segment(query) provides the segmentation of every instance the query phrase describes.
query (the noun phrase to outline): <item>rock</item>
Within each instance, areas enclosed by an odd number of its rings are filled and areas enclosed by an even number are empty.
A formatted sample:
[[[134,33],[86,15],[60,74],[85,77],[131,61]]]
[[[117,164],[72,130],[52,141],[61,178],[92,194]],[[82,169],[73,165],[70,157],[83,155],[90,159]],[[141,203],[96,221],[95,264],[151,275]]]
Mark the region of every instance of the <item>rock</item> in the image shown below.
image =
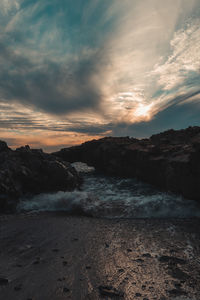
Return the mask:
[[[0,140],[0,152],[7,152],[11,150],[7,145],[6,142]]]
[[[168,291],[169,295],[175,297],[180,296],[187,295],[187,292],[183,291],[185,290],[179,289],[173,289]]]
[[[176,289],[180,289],[181,287],[181,283],[177,282],[175,282],[174,285],[176,288]]]
[[[64,287],[63,290],[64,293],[67,293],[71,291],[66,287]]]
[[[169,274],[174,278],[180,280],[184,282],[190,278],[190,277],[187,273],[183,272],[180,268],[176,267],[172,267],[174,266],[170,267],[169,265]]]
[[[136,293],[135,296],[137,297],[141,297],[142,296],[141,293]]]
[[[20,284],[14,287],[15,292],[16,291],[20,291],[22,288],[22,284]]]
[[[114,288],[110,286],[99,286],[99,292],[101,296],[107,296],[111,298],[122,298],[124,297],[124,293],[120,291],[119,291]]]
[[[145,290],[146,289],[146,285],[142,285],[142,290]]]
[[[48,193],[60,191],[67,191],[72,190],[79,186],[81,182],[81,180],[77,172],[68,162],[49,154],[43,152],[42,150],[32,149],[28,146],[18,148],[14,151],[8,148],[5,142],[0,141],[0,212],[11,212],[15,210],[20,197],[33,195],[41,193]]]
[[[59,282],[64,281],[65,281],[65,277],[61,277],[63,278],[58,278],[57,281],[61,281]]]
[[[144,261],[144,260],[139,258],[139,259],[134,260],[139,263],[143,263]]]
[[[36,265],[40,263],[40,260],[35,260],[33,263],[33,265]]]
[[[173,256],[161,256],[159,259],[160,262],[162,263],[177,264],[182,264],[180,265],[186,264],[186,261],[183,259],[178,258]]]
[[[9,282],[7,278],[2,278],[1,276],[0,281],[0,286],[7,285]]]
[[[124,269],[119,269],[118,271],[119,273],[123,273],[124,271]]]
[[[86,266],[87,271],[88,270],[91,269],[91,266]]]
[[[151,254],[149,253],[144,253],[142,256],[147,258],[151,258]]]
[[[81,145],[63,149],[52,154],[66,161],[72,162],[79,161],[86,163],[91,166],[94,166],[96,170],[109,175],[125,177],[133,177],[156,186],[163,190],[170,191],[182,195],[186,198],[200,201],[199,194],[200,196],[200,127],[195,126],[182,130],[169,130],[159,134],[154,135],[148,139],[139,140],[127,137],[108,137],[97,140],[92,140]]]

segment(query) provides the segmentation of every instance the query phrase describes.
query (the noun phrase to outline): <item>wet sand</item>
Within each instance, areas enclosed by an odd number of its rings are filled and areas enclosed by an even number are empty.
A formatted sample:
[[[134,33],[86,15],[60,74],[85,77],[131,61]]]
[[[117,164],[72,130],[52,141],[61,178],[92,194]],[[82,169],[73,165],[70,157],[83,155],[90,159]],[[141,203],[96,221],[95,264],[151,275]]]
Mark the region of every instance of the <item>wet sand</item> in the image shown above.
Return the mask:
[[[5,216],[0,216],[0,300],[50,300],[73,299],[79,300],[114,299],[140,299],[144,300],[185,299],[200,300],[200,219],[180,219],[118,220],[98,219],[85,217],[69,216],[65,214],[51,213],[40,213],[38,214],[26,214]]]

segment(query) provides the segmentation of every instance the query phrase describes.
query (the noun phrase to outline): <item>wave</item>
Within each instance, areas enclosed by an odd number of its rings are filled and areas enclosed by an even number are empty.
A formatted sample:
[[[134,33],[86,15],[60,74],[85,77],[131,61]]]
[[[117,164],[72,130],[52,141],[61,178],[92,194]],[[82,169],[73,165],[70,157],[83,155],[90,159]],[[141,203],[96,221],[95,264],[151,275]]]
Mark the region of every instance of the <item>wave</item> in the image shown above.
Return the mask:
[[[21,199],[20,203],[19,203],[17,208],[18,212],[25,211],[64,211],[72,213],[88,215],[93,215],[96,209],[99,205],[98,200],[91,196],[86,192],[76,191],[70,192],[66,192],[61,191],[51,194],[40,194],[30,198],[25,198]]]
[[[200,208],[198,202],[184,199],[183,197],[168,193],[164,193],[147,184],[142,183],[134,179],[124,179],[111,177],[107,177],[85,171],[88,173],[84,175],[84,183],[80,191],[66,192],[61,191],[53,194],[42,194],[32,197],[22,198],[18,206],[18,211],[64,211],[73,214],[79,214],[96,217],[119,218],[165,218],[176,217],[180,218],[191,217],[200,217]]]

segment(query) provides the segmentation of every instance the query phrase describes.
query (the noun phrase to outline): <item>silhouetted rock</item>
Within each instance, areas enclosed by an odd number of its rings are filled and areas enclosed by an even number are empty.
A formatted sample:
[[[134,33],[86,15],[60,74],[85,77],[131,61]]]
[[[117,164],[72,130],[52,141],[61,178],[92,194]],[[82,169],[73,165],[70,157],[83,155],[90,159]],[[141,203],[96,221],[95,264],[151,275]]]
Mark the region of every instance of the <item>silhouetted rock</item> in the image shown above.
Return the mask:
[[[81,145],[63,149],[53,154],[65,160],[70,162],[81,161],[95,167],[97,170],[110,175],[125,177],[135,177],[143,181],[154,185],[164,190],[173,192],[180,194],[189,199],[193,199],[200,200],[200,128],[198,126],[176,131],[172,129],[162,133],[154,135],[148,139],[139,140],[127,137],[122,138],[116,137],[108,137],[97,140],[92,140]]]
[[[6,142],[0,140],[0,152],[6,152],[12,150],[7,146]]]
[[[75,169],[68,163],[52,155],[44,153],[42,150],[31,149],[27,146],[19,148],[14,151],[8,148],[6,143],[1,141],[0,144],[0,212],[11,211],[15,209],[18,200],[21,196],[37,194],[45,192],[51,192],[71,190],[80,185],[80,179]]]

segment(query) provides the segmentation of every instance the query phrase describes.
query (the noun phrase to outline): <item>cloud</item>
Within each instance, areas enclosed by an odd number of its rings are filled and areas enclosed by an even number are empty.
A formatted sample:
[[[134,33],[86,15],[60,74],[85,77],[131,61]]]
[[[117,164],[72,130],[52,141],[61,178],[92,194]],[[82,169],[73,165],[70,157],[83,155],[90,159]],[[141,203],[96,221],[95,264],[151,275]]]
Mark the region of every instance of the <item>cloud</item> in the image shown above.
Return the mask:
[[[133,136],[139,138],[143,138],[151,136],[153,134],[173,128],[178,130],[179,129],[186,128],[189,126],[199,126],[200,122],[200,91],[193,94],[188,94],[177,97],[177,99],[174,99],[173,103],[165,108],[161,111],[156,114],[153,119],[148,122],[143,122],[132,124],[121,123],[117,124],[113,130],[113,135],[118,136]]]
[[[7,16],[8,14],[16,12],[18,9],[19,11],[20,6],[20,2],[17,0],[11,0],[13,1],[7,0],[1,0],[0,6],[0,10],[2,15],[6,15]]]
[[[71,0],[68,4],[59,4],[55,1],[50,2],[46,0],[41,4],[33,1],[23,2],[19,11],[12,17],[8,17],[5,23],[4,30],[0,37],[0,95],[2,99],[9,101],[17,101],[26,105],[33,106],[49,113],[58,114],[65,114],[73,111],[89,109],[94,110],[98,110],[100,104],[105,96],[105,83],[101,80],[104,75],[102,67],[105,63],[104,50],[99,48],[98,41],[102,39],[101,34],[104,38],[106,34],[106,20],[102,21],[101,15],[106,2],[104,1],[104,6],[100,5],[100,1],[96,6],[99,10],[95,21],[91,17],[91,24],[86,22],[85,17],[81,16],[82,1],[77,1],[78,9]],[[88,1],[88,5],[85,5],[85,13],[89,8],[91,11],[91,1]],[[98,25],[96,29],[94,25]]]
[[[199,98],[198,93],[200,81],[200,62],[199,58],[200,46],[200,9],[198,0],[169,0],[164,2],[159,0],[128,0],[124,1],[116,0],[85,0],[70,1],[45,0],[41,1],[27,0],[2,0],[0,4],[0,127],[6,137],[6,130],[19,136],[40,135],[41,140],[48,131],[53,137],[53,132],[57,133],[55,140],[61,145],[60,138],[66,132],[71,142],[71,133],[86,137],[90,137],[115,134],[147,135],[156,123],[157,129],[167,127],[163,125],[167,111],[171,111],[176,127],[184,123],[180,117],[175,118],[175,112],[183,115],[183,111],[187,114],[186,109],[195,108],[194,114],[190,113],[189,119],[191,124],[196,122]]]
[[[17,101],[26,104],[26,105],[38,107],[44,111],[57,114],[64,114],[64,113],[79,109],[80,110],[89,108],[92,109],[96,108],[101,100],[103,95],[98,86],[98,78],[95,78],[94,73],[97,72],[97,67],[95,61],[100,59],[96,53],[88,62],[87,57],[81,57],[81,62],[80,60],[72,62],[70,65],[66,66],[49,61],[45,61],[40,65],[34,64],[29,60],[13,52],[1,45],[1,62],[2,60],[0,75],[0,92],[2,99],[6,99],[8,101]],[[4,61],[6,64],[7,71],[5,73]]]
[[[200,55],[199,57],[200,49],[200,20],[196,20],[194,22],[187,24],[186,28],[180,30],[174,34],[174,37],[171,41],[172,54],[170,55],[165,63],[161,65],[156,65],[154,70],[150,75],[158,75],[158,82],[161,87],[165,90],[171,90],[184,84],[194,75],[200,79]],[[192,83],[195,85],[195,82]]]

